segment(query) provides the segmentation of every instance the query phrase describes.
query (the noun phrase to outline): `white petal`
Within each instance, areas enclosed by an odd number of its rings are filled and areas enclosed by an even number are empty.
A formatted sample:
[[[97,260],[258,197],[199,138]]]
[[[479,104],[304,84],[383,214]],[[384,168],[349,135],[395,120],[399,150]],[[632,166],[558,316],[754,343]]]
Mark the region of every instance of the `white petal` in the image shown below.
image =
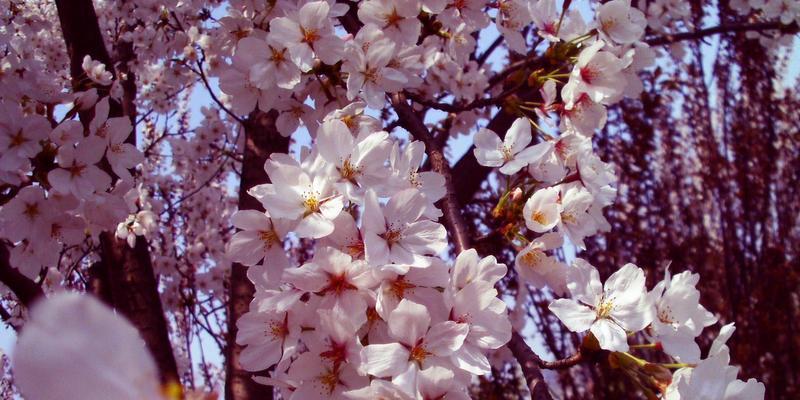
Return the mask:
[[[629,348],[627,341],[627,334],[619,325],[608,319],[598,319],[591,327],[591,332],[597,339],[602,349],[612,351],[627,352]]]
[[[596,312],[590,308],[570,299],[557,299],[550,304],[549,308],[572,332],[583,332],[590,329],[593,323],[597,318]]]
[[[401,374],[406,368],[409,361],[409,353],[407,349],[399,343],[390,343],[386,344],[375,344],[366,346],[361,351],[361,369],[366,373],[379,377],[390,377]]]

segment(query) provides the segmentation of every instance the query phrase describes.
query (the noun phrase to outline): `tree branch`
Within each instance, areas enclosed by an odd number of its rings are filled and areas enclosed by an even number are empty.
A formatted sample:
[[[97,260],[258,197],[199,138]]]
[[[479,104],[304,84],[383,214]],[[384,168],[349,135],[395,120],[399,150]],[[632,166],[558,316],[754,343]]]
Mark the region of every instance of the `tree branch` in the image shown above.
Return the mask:
[[[795,33],[800,32],[797,22],[787,25],[782,25],[776,21],[750,24],[736,25],[726,25],[689,32],[647,39],[646,42],[652,46],[668,44],[680,41],[699,39],[711,35],[735,32],[779,30],[784,33]],[[461,204],[465,204],[470,201],[492,169],[479,165],[471,149],[453,166],[453,173],[457,176],[467,176],[471,179],[460,179],[455,182],[457,197]],[[501,72],[489,78],[490,87],[503,81],[517,71],[528,68],[536,68],[539,58],[529,56],[510,64]],[[497,133],[502,139],[516,117],[502,110],[501,109],[490,122],[487,127]],[[519,91],[519,97],[529,97],[537,95],[523,86]]]
[[[763,31],[776,30],[786,34],[796,33],[799,31],[797,22],[787,25],[781,24],[778,20],[771,22],[764,22],[748,24],[724,25],[687,32],[672,34],[646,39],[645,42],[652,46],[664,45],[687,40],[695,40],[718,34],[753,31]]]
[[[507,345],[514,356],[519,362],[531,393],[532,400],[552,400],[552,397],[547,389],[546,383],[540,369],[539,364],[541,360],[531,349],[525,342],[523,338],[514,330],[511,339]]]
[[[469,233],[462,216],[454,185],[452,173],[448,162],[441,148],[422,121],[422,120],[407,103],[402,94],[394,94],[392,98],[392,103],[398,118],[400,125],[409,131],[415,139],[420,140],[425,144],[433,171],[440,173],[445,179],[446,194],[441,201],[445,222],[454,244],[457,253],[470,248]]]

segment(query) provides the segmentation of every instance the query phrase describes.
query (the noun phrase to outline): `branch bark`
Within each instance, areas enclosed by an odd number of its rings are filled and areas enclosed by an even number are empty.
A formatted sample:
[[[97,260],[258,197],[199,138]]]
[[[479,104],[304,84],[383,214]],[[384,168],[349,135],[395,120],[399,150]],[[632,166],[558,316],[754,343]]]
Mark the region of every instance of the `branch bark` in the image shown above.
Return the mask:
[[[512,332],[512,337],[507,346],[515,357],[519,362],[531,393],[532,400],[552,400],[545,381],[540,369],[539,364],[540,359],[525,342],[523,338],[516,332]]]
[[[398,118],[400,125],[409,131],[413,137],[424,142],[433,171],[440,173],[444,176],[446,193],[441,202],[445,222],[454,244],[457,253],[470,248],[469,231],[463,219],[454,184],[452,171],[441,147],[416,113],[406,102],[405,98],[400,94],[394,94],[392,98],[392,103]]]
[[[119,240],[110,232],[104,232],[100,234],[101,250],[101,262],[108,277],[110,297],[115,308],[128,318],[138,330],[155,359],[159,369],[162,382],[180,383],[178,369],[169,337],[167,324],[157,288],[158,284],[154,274],[147,243],[143,237],[138,237],[134,249],[129,248],[127,243]]]
[[[799,31],[797,22],[787,25],[782,24],[778,21],[766,22],[748,24],[724,25],[687,32],[661,36],[645,40],[649,45],[654,46],[670,44],[681,41],[701,39],[705,37],[720,34],[753,31],[762,31],[777,30],[783,33],[796,33]]]
[[[229,280],[228,325],[226,357],[226,375],[225,398],[229,400],[263,400],[272,398],[272,387],[258,384],[251,379],[252,373],[244,370],[240,363],[240,357],[243,347],[237,344],[235,340],[237,332],[236,321],[248,310],[256,289],[246,276],[247,267],[233,263]],[[288,151],[289,140],[279,134],[275,125],[276,112],[265,113],[260,111],[255,111],[244,121],[245,144],[239,193],[239,210],[249,209],[264,210],[259,201],[248,194],[247,190],[256,185],[269,183],[269,179],[264,169],[264,164],[271,154],[277,152],[284,153]]]

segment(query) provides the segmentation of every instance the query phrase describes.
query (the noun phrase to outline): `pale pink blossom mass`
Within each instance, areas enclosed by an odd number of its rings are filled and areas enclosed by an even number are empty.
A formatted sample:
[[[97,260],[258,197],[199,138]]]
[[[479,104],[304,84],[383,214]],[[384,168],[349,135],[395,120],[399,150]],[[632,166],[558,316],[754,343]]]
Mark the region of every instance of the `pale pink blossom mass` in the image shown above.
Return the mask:
[[[3,356],[0,368],[13,369],[17,394],[30,399],[199,399],[221,392],[225,375],[247,391],[273,390],[289,400],[343,399],[466,400],[485,382],[519,388],[519,398],[559,379],[530,375],[549,365],[552,355],[524,341],[563,343],[592,368],[610,364],[631,392],[665,400],[764,399],[767,386],[755,379],[743,380],[733,362],[770,362],[769,358],[735,361],[726,343],[735,328],[701,303],[700,274],[641,268],[612,254],[598,258],[608,265],[624,265],[608,276],[582,257],[610,235],[627,235],[608,213],[638,212],[614,201],[633,190],[619,176],[641,174],[644,167],[609,157],[603,146],[624,146],[633,139],[611,126],[640,111],[643,91],[666,70],[663,45],[682,37],[673,27],[696,27],[688,3],[670,0],[597,2],[594,7],[552,0],[179,1],[79,1],[97,14],[98,26],[71,26],[63,2],[0,0],[0,49],[0,267],[3,320],[19,334],[10,365]],[[731,0],[721,22],[738,15],[773,27],[757,39],[768,49],[788,50],[800,18],[799,1]],[[708,225],[720,224],[711,211],[694,204]],[[696,152],[728,152],[697,141]],[[564,337],[544,337],[541,326],[553,326]],[[30,283],[28,296],[13,287],[14,280]],[[597,139],[602,129],[612,130],[619,140]],[[89,49],[81,35],[101,34]],[[676,177],[680,185],[693,186],[692,177]],[[160,353],[152,343],[160,338],[167,342]],[[768,192],[778,184],[771,180],[759,188]],[[717,123],[724,113],[702,114]],[[667,260],[634,260],[641,266]],[[653,140],[654,132],[641,132],[642,140]],[[533,399],[549,398],[549,393],[531,393]],[[117,291],[131,291],[129,304]],[[776,176],[792,167],[779,164]]]

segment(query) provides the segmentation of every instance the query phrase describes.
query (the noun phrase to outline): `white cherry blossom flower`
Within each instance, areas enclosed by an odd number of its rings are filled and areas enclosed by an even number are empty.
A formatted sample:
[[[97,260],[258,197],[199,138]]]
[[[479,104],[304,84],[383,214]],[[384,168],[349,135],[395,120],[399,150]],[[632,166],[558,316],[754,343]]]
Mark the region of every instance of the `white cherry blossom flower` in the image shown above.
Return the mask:
[[[316,56],[325,64],[333,65],[342,58],[344,47],[344,41],[335,34],[332,22],[329,18],[330,6],[326,1],[314,1],[305,4],[299,9],[296,16],[275,18],[270,23],[269,40],[284,44],[288,50],[292,60],[304,73],[312,69],[314,56]]]
[[[367,191],[365,198],[365,207],[363,221],[363,232],[367,262],[371,265],[379,267],[385,266],[399,273],[405,273],[409,267],[426,267],[431,264],[427,257],[443,251],[446,247],[446,231],[441,224],[423,218],[426,202],[417,189],[406,189],[392,196],[385,207],[381,207],[376,195],[372,190]]]
[[[234,65],[240,64],[249,66],[249,73],[248,80],[260,89],[268,90],[276,86],[285,89],[292,89],[300,82],[301,76],[300,70],[290,59],[287,48],[271,36],[264,40],[253,37],[242,38],[238,43],[234,57]]]
[[[446,194],[444,177],[439,173],[432,171],[419,171],[425,151],[425,145],[420,141],[412,141],[402,151],[397,143],[393,145],[390,157],[390,167],[393,172],[392,185],[397,192],[409,188],[417,188],[428,202],[424,214],[427,218],[434,219],[439,217],[443,214],[434,204]]]
[[[111,85],[113,81],[113,76],[110,72],[106,70],[106,65],[96,60],[92,60],[91,56],[87,55],[83,59],[81,66],[87,77],[92,81],[100,85],[105,86]]]
[[[60,147],[56,160],[60,168],[55,169],[49,172],[48,179],[54,190],[63,194],[70,193],[79,198],[83,198],[97,191],[104,191],[111,185],[111,177],[100,169],[96,164],[102,159],[107,144],[101,139],[95,136],[85,137],[74,149],[71,145]]]
[[[417,17],[421,10],[421,5],[419,0],[367,0],[359,4],[358,17],[365,24],[373,24],[380,28],[386,35],[386,36],[399,45],[406,45],[415,44],[419,37],[421,29],[421,23]]]
[[[597,16],[599,28],[605,35],[618,44],[630,44],[640,39],[644,33],[647,22],[644,13],[630,4],[630,0],[612,0],[601,5],[597,11]]]
[[[561,247],[563,243],[563,237],[556,233],[547,233],[533,240],[518,253],[515,260],[515,269],[523,281],[537,288],[550,287],[557,295],[563,295],[567,290],[566,283],[566,275],[569,267],[560,261],[554,256],[547,255],[546,251],[552,250]]]
[[[567,82],[562,89],[562,96],[567,110],[571,109],[584,93],[594,102],[602,104],[610,104],[619,100],[623,93],[627,83],[620,73],[627,65],[611,52],[601,50],[606,44],[603,40],[599,40],[582,50]]]
[[[651,301],[655,308],[655,314],[650,331],[654,339],[663,345],[664,352],[674,357],[680,362],[693,363],[700,360],[700,350],[695,340],[705,327],[712,325],[718,321],[716,317],[699,304],[700,294],[695,287],[699,279],[699,275],[686,271],[670,277],[669,271],[667,271],[663,280],[658,283],[650,293]]]
[[[7,203],[0,208],[0,220],[2,223],[0,230],[0,234],[14,242],[37,237],[43,237],[46,233],[48,217],[53,211],[49,205],[45,196],[45,191],[39,186],[28,186],[23,188]]]
[[[578,183],[561,185],[561,206],[559,210],[558,227],[559,232],[565,233],[569,240],[580,249],[585,249],[585,245],[583,239],[590,234],[596,232],[596,227],[593,218],[588,212],[594,201],[592,194],[584,187]]]
[[[632,264],[627,264],[610,276],[603,286],[600,281],[598,270],[583,259],[576,259],[567,274],[567,286],[573,299],[557,299],[549,305],[550,310],[573,332],[583,332],[589,330],[597,339],[601,348],[610,351],[628,352],[629,347],[627,341],[627,332],[636,332],[645,328],[652,320],[651,306],[645,298],[645,278],[642,270]]]
[[[265,166],[273,183],[257,186],[249,190],[250,194],[259,199],[265,208],[272,217],[299,221],[294,231],[299,237],[320,238],[328,235],[333,232],[334,226],[332,221],[341,212],[343,205],[342,196],[333,193],[333,186],[328,178],[322,175],[311,176],[298,165],[290,165],[279,163],[272,158]]]
[[[233,261],[248,266],[254,266],[266,258],[268,262],[268,270],[277,272],[274,278],[279,279],[283,270],[289,266],[289,261],[283,247],[283,239],[293,226],[290,221],[270,218],[269,214],[253,210],[239,210],[231,216],[231,223],[242,231],[235,233],[226,246],[226,254]]]
[[[144,211],[129,215],[125,221],[118,224],[115,233],[116,237],[127,242],[130,248],[134,248],[135,246],[137,236],[142,236],[149,238],[151,233],[155,232],[158,228],[156,214],[148,210],[142,210]]]
[[[531,147],[527,147],[532,139],[530,122],[525,118],[518,118],[512,125],[502,141],[497,134],[488,129],[482,128],[475,134],[475,147],[474,154],[481,165],[492,167],[500,167],[500,172],[507,175],[512,175],[529,164],[538,161],[548,152],[548,144],[540,143]]]
[[[346,61],[342,69],[348,73],[347,86],[347,98],[353,100],[360,94],[370,108],[381,109],[385,102],[385,94],[397,92],[402,89],[407,80],[401,72],[389,66],[395,52],[395,45],[388,37],[369,44],[367,48],[363,50],[362,46],[354,45],[348,47]]]
[[[50,132],[50,126],[47,120],[43,117],[36,115],[23,116],[21,108],[14,104],[4,101],[0,105],[0,171],[13,171],[26,165],[29,158],[35,156],[41,149],[40,141],[46,139]]]
[[[335,166],[337,175],[336,180],[339,191],[348,199],[357,200],[363,197],[364,188],[371,187],[375,188],[384,184],[388,178],[388,172],[384,165],[389,156],[391,145],[388,140],[389,134],[383,131],[373,133],[359,140],[353,137],[345,123],[337,119],[333,119],[322,123],[318,130],[317,144],[320,155],[324,160]]]
[[[320,307],[329,309],[338,308],[354,319],[361,320],[360,315],[366,318],[367,300],[373,297],[371,290],[375,287],[376,283],[371,270],[365,261],[359,260],[353,260],[350,256],[335,249],[327,247],[318,248],[311,261],[298,268],[291,268],[284,271],[283,281],[291,284],[298,289],[305,292],[317,294],[323,298]]]
[[[361,369],[366,373],[381,378],[390,378],[407,393],[416,393],[418,375],[421,370],[444,360],[461,347],[468,333],[468,325],[449,321],[443,321],[431,325],[431,318],[424,305],[414,303],[404,299],[390,315],[388,320],[389,334],[394,341],[389,343],[367,345],[361,352]]]
[[[523,209],[523,216],[527,228],[535,232],[541,233],[549,231],[557,225],[560,221],[560,206],[559,201],[560,191],[560,187],[547,187],[536,191],[526,202]]]

